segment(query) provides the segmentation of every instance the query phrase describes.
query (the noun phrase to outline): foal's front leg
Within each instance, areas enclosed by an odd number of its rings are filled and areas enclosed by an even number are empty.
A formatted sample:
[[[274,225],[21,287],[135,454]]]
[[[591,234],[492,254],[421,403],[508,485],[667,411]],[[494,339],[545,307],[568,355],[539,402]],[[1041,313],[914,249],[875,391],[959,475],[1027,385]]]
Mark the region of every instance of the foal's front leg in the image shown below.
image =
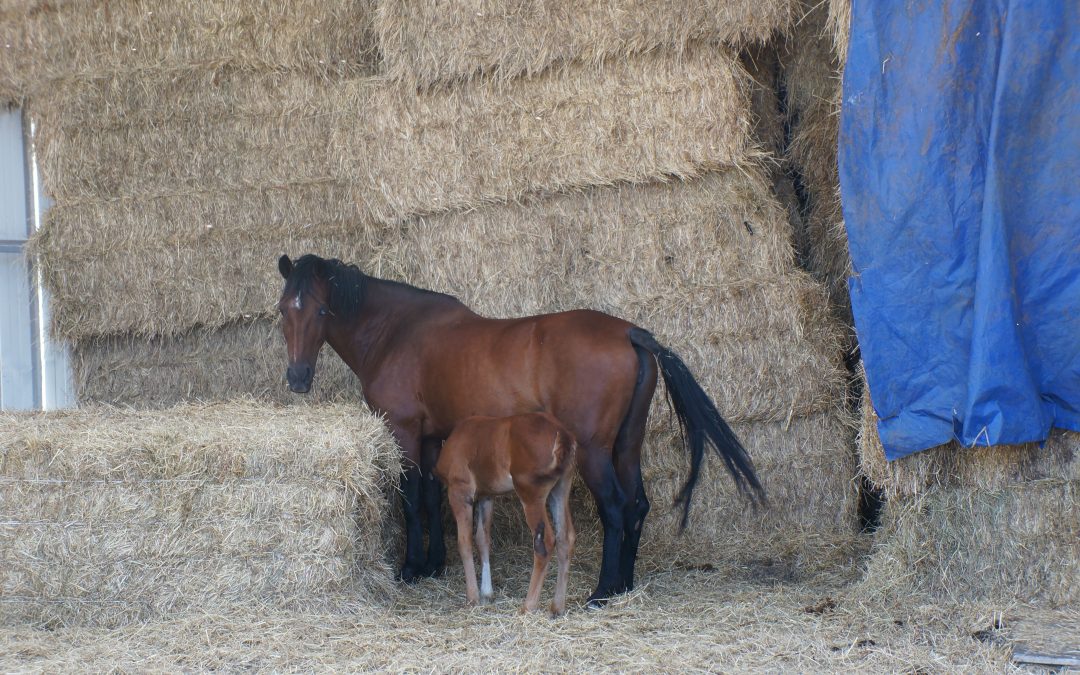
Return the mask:
[[[458,483],[451,486],[449,492],[449,501],[456,521],[459,555],[462,561],[466,580],[466,600],[468,605],[476,605],[479,601],[479,596],[474,563],[472,534],[474,490],[472,486],[464,483]]]

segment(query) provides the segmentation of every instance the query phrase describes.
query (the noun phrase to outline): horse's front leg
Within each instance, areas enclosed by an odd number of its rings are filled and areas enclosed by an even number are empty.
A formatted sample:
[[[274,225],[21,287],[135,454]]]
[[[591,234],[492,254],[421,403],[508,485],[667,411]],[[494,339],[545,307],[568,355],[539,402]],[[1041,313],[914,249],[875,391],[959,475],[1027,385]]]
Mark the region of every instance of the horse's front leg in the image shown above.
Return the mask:
[[[419,426],[391,421],[390,425],[392,433],[400,446],[403,456],[403,470],[400,481],[406,538],[404,560],[398,577],[406,583],[412,583],[419,579],[424,566],[423,533],[420,512],[422,498],[421,443]]]
[[[423,501],[428,523],[428,547],[426,561],[419,573],[423,576],[441,576],[445,570],[446,552],[441,511],[442,501],[442,485],[434,471],[443,440],[434,438],[424,438],[421,445],[422,461],[421,466],[423,478],[422,483]]]

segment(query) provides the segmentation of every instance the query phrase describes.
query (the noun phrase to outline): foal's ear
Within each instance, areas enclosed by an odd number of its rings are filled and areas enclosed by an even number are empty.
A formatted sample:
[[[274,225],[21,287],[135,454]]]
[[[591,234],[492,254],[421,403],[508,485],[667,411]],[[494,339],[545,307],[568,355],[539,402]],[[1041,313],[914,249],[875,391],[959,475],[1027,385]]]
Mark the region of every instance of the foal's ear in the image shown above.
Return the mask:
[[[279,258],[278,265],[279,271],[283,278],[288,279],[293,269],[293,264],[287,255],[283,255]]]

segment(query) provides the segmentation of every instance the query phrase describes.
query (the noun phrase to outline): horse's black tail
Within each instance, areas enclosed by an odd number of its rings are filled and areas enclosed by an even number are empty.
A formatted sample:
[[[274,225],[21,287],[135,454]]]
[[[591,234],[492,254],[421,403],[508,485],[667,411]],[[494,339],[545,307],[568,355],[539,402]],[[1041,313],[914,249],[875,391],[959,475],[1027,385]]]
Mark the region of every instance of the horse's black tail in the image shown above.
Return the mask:
[[[648,331],[634,326],[628,333],[631,343],[649,352],[656,358],[665,383],[669,402],[679,421],[683,438],[691,454],[690,473],[675,502],[683,507],[681,527],[686,527],[693,492],[699,478],[706,445],[710,445],[724,462],[739,490],[756,505],[765,503],[765,492],[757,477],[750,457],[730,427],[722,418],[715,405],[698,383],[682,359],[671,350],[660,345]]]

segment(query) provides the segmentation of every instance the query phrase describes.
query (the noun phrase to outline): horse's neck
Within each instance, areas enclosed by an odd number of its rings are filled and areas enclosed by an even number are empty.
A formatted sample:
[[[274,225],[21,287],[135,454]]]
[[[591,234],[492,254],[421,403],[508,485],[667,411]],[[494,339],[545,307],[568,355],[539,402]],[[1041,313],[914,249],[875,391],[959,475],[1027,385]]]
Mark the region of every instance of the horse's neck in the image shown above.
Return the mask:
[[[339,320],[328,336],[328,343],[361,380],[362,386],[377,371],[382,360],[392,348],[409,347],[401,342],[424,335],[424,324],[440,322],[453,314],[473,315],[470,310],[454,298],[370,277],[366,282],[364,300],[355,317]]]

